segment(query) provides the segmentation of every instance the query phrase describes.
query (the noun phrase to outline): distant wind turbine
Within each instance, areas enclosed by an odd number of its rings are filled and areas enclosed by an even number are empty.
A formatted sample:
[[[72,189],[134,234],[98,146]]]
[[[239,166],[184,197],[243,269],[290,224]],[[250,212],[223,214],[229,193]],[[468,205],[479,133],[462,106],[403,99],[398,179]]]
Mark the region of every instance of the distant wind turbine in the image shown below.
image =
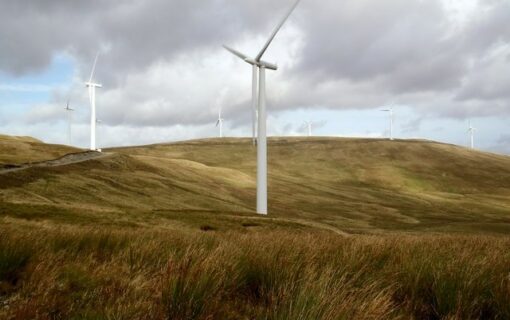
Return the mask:
[[[67,114],[68,126],[67,135],[68,133],[68,145],[71,146],[72,144],[72,127],[71,129],[72,123],[72,111],[73,113],[74,109],[70,108],[70,99],[68,99],[67,102],[65,110]]]
[[[475,132],[479,129],[474,128],[471,123],[471,121],[469,121],[469,125],[468,132],[470,135],[470,147],[471,149],[475,149],[474,138]]]
[[[297,0],[275,29],[261,50],[255,58],[251,58],[244,54],[229,47],[225,46],[223,47],[239,58],[252,65],[252,126],[253,140],[255,144],[255,118],[258,122],[257,157],[257,214],[268,215],[267,204],[267,143],[266,128],[267,124],[266,109],[266,69],[273,70],[278,70],[277,65],[262,60],[263,56],[279,31],[285,23],[301,0]],[[258,110],[257,107],[257,71],[259,71],[258,96]]]
[[[89,97],[91,108],[91,135],[90,140],[91,138],[90,150],[97,151],[96,142],[96,88],[102,88],[102,85],[94,82],[94,75],[99,55],[99,52],[95,58],[91,74],[88,82],[85,83],[88,88]]]
[[[219,137],[222,138],[223,138],[223,125],[224,119],[222,117],[222,109],[220,105],[218,118],[217,120],[216,127],[219,127]]]
[[[394,140],[393,135],[393,128],[394,114],[393,107],[388,108],[390,109],[386,109],[380,110],[384,112],[389,112],[390,116],[390,140]]]
[[[311,137],[312,135],[312,130],[313,122],[311,121],[304,121],[304,125],[305,124],[308,131],[308,137]]]

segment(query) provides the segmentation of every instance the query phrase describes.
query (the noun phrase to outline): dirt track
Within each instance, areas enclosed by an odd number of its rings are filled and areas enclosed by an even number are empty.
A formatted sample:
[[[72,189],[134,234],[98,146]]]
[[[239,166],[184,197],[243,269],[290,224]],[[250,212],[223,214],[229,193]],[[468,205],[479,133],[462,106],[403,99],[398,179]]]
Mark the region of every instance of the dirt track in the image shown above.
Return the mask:
[[[5,165],[2,167],[0,167],[0,174],[10,173],[25,170],[30,168],[39,167],[55,167],[78,163],[95,159],[103,158],[111,155],[111,153],[103,153],[92,151],[83,152],[68,154],[63,156],[59,158],[45,161],[15,165]]]

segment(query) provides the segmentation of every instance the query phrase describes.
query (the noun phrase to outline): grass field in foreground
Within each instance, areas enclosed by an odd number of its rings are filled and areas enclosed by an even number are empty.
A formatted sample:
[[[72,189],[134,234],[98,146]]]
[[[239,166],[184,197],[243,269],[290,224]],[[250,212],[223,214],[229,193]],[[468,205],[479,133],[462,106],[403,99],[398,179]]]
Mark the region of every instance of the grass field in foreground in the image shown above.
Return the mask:
[[[509,319],[510,312],[510,158],[427,141],[390,141],[365,139],[273,138],[269,145],[270,217],[258,217],[253,212],[255,197],[255,150],[248,139],[218,139],[107,150],[111,154],[103,158],[54,168],[36,168],[0,175],[0,319]],[[12,159],[4,163],[16,163],[49,159],[65,154],[65,147],[48,145],[23,138],[20,147],[12,138],[9,148],[0,143],[0,159]],[[14,147],[22,151],[20,159],[6,153]]]
[[[0,309],[0,318],[12,319],[508,319],[510,315],[510,239],[490,236],[450,236],[444,235],[400,236],[371,236],[341,237],[330,233],[277,230],[266,232],[195,233],[141,229],[132,230],[112,228],[36,228],[26,225],[24,230],[19,226],[7,226],[0,237],[0,295],[3,305]]]

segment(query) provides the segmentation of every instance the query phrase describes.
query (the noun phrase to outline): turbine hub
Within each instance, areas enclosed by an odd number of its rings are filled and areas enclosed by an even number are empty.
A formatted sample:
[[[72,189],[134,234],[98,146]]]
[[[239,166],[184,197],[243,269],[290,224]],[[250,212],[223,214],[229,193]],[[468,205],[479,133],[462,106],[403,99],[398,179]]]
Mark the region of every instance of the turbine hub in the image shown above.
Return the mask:
[[[278,66],[276,64],[267,62],[265,61],[256,61],[255,59],[247,58],[243,60],[252,65],[254,65],[258,67],[265,67],[266,69],[273,70],[277,70],[278,68]]]

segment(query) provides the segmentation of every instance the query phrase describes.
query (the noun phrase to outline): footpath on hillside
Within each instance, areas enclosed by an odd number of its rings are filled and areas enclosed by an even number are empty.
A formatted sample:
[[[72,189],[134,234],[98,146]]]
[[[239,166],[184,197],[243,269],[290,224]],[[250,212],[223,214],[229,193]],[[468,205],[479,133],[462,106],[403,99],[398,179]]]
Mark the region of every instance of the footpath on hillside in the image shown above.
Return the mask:
[[[44,161],[28,163],[14,165],[12,164],[8,164],[0,166],[0,174],[10,173],[25,170],[30,168],[39,167],[44,168],[51,167],[55,167],[73,164],[106,157],[112,155],[111,153],[104,153],[93,151],[87,151],[81,152],[68,154],[58,158]]]

